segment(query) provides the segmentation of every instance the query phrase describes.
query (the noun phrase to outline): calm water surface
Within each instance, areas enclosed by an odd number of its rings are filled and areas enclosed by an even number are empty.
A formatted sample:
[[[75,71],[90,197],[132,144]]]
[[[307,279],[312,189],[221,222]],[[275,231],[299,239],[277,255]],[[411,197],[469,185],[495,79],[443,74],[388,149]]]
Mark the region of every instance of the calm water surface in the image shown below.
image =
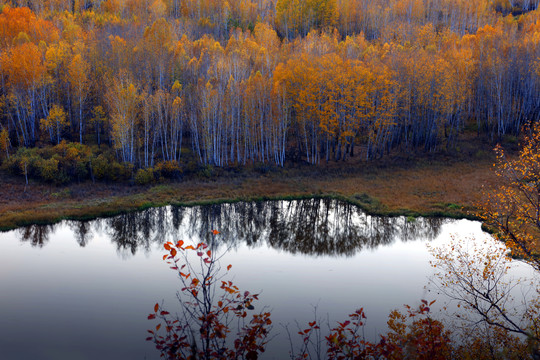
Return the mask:
[[[159,355],[151,342],[145,342],[146,332],[154,323],[146,319],[154,304],[162,300],[172,313],[178,308],[176,294],[180,284],[175,274],[162,259],[164,241],[211,241],[210,229],[222,231],[213,245],[219,252],[228,249],[222,261],[233,266],[231,273],[239,289],[262,293],[258,307],[267,306],[272,314],[274,338],[268,347],[267,359],[287,359],[289,344],[282,326],[288,324],[292,330],[296,329],[295,320],[302,324],[313,320],[315,306],[318,316],[341,321],[358,307],[364,307],[368,317],[367,336],[373,339],[384,330],[389,311],[405,304],[417,304],[421,298],[433,299],[437,296],[424,289],[432,273],[426,243],[440,244],[449,240],[450,236],[485,238],[479,223],[465,220],[386,218],[367,216],[356,207],[335,200],[310,200],[228,204],[188,208],[166,207],[86,222],[66,221],[53,226],[32,226],[0,234],[0,359],[158,359]]]

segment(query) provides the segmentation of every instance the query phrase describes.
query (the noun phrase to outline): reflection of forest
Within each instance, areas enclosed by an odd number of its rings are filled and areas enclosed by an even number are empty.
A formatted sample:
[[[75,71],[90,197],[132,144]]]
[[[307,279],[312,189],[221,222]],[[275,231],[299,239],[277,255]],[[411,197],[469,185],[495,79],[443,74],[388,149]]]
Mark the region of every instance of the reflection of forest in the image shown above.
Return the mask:
[[[381,217],[369,216],[356,206],[330,199],[306,199],[308,200],[286,201],[244,202],[183,208],[179,207],[154,208],[139,212],[134,212],[88,222],[69,221],[69,226],[79,244],[84,247],[91,240],[95,233],[104,233],[116,244],[119,251],[125,254],[134,254],[139,250],[150,251],[151,244],[179,240],[181,235],[196,242],[202,241],[212,243],[211,229],[218,229],[221,233],[215,246],[225,245],[234,247],[244,242],[249,246],[259,246],[263,244],[292,253],[300,253],[314,256],[323,255],[350,256],[363,249],[373,249],[379,246],[390,244],[397,240],[408,241],[422,238],[430,240],[437,236],[443,223],[448,220],[437,218],[420,218],[410,222],[403,217]],[[35,246],[44,246],[49,238],[54,226],[35,225],[19,229],[22,240],[29,241]]]
[[[372,249],[382,245],[390,244],[399,239],[406,241],[421,238],[433,239],[439,232],[444,219],[419,219],[409,222],[403,217],[379,217],[369,216],[356,206],[335,200],[327,199],[309,199],[294,201],[274,201],[217,205],[193,208],[190,213],[190,234],[198,237],[207,242],[212,240],[208,229],[219,229],[224,240],[233,244],[242,241],[251,246],[265,243],[272,247],[290,252],[311,255],[352,255],[363,249]]]
[[[23,227],[19,229],[19,230],[22,241],[30,242],[32,246],[38,247],[42,247],[47,244],[49,240],[49,236],[52,231],[54,227],[53,225],[32,225],[30,226]]]

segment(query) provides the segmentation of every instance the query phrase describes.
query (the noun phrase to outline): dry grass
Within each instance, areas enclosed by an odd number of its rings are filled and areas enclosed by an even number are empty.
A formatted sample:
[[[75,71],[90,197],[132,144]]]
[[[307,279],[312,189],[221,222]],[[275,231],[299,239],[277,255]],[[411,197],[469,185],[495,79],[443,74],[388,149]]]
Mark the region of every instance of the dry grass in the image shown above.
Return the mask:
[[[180,182],[141,187],[119,184],[88,183],[59,187],[32,182],[25,188],[24,179],[0,173],[0,229],[6,229],[31,223],[53,222],[66,218],[88,218],[154,206],[170,204],[193,204],[211,202],[254,200],[269,198],[290,198],[310,196],[335,196],[362,206],[371,212],[383,214],[395,214],[464,216],[480,198],[481,185],[495,181],[492,166],[493,159],[488,156],[483,158],[457,160],[441,158],[435,160],[425,157],[419,160],[397,159],[374,163],[332,163],[315,167],[305,165],[273,171],[267,174],[260,174],[255,172],[225,173],[216,179],[208,180],[191,179]]]

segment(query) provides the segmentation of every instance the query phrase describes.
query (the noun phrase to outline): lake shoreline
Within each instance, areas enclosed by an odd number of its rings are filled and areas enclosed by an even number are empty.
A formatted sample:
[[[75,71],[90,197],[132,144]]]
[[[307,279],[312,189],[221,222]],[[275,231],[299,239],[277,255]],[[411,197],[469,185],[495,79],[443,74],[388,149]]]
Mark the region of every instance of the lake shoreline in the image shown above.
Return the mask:
[[[275,169],[262,173],[253,170],[225,172],[214,178],[208,179],[191,178],[148,186],[137,186],[128,184],[86,183],[57,186],[31,181],[27,187],[23,178],[10,175],[5,172],[0,173],[0,230],[4,231],[31,224],[52,224],[66,219],[75,220],[86,220],[167,205],[188,206],[245,201],[288,200],[311,198],[329,198],[341,200],[358,206],[371,215],[425,217],[475,218],[472,213],[476,204],[480,199],[483,185],[491,186],[496,182],[491,155],[481,158],[470,158],[452,159],[440,157],[409,160],[398,159],[369,163],[359,161],[355,163],[332,163],[316,167],[303,165],[281,169]]]

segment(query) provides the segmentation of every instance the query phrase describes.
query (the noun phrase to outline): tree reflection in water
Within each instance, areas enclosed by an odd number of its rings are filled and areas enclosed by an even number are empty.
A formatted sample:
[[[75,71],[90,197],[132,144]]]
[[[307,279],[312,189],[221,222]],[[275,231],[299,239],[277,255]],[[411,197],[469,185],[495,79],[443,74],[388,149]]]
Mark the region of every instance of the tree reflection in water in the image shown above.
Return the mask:
[[[88,221],[71,221],[68,225],[74,234],[76,240],[81,247],[85,247],[89,243],[93,236],[92,226],[92,222]]]
[[[215,205],[193,208],[189,215],[190,235],[199,237],[204,242],[211,243],[212,238],[207,229],[219,229],[225,239],[234,246],[239,242],[246,242],[250,247],[265,243],[274,248],[287,251],[294,254],[299,253],[314,256],[324,255],[351,256],[363,249],[371,249],[392,243],[398,239],[405,241],[421,238],[431,240],[437,236],[445,219],[437,218],[426,219],[420,218],[409,222],[405,217],[384,217],[368,216],[357,206],[331,199],[308,199],[295,201],[272,201],[252,203],[242,203]]]
[[[189,207],[170,207],[154,208],[91,221],[81,222],[73,221],[69,223],[78,243],[83,247],[87,244],[96,232],[106,234],[117,247],[118,251],[124,256],[129,256],[141,250],[147,252],[151,250],[153,244],[179,240],[180,233],[192,240],[208,243],[215,247],[226,245],[234,248],[245,242],[250,247],[266,245],[295,254],[299,253],[314,256],[351,256],[364,249],[371,249],[390,244],[397,240],[406,241],[418,239],[433,239],[439,234],[442,224],[450,220],[439,218],[419,218],[410,222],[404,217],[380,217],[367,215],[356,206],[332,199],[304,199],[306,200],[285,201],[245,202]],[[43,246],[47,242],[53,226],[36,225],[20,229],[22,241],[29,241],[35,246]],[[211,229],[217,229],[221,232],[220,243],[212,243]]]
[[[30,225],[18,229],[20,235],[21,241],[25,242],[29,242],[34,247],[42,247],[48,243],[50,235],[54,228],[54,225]]]

